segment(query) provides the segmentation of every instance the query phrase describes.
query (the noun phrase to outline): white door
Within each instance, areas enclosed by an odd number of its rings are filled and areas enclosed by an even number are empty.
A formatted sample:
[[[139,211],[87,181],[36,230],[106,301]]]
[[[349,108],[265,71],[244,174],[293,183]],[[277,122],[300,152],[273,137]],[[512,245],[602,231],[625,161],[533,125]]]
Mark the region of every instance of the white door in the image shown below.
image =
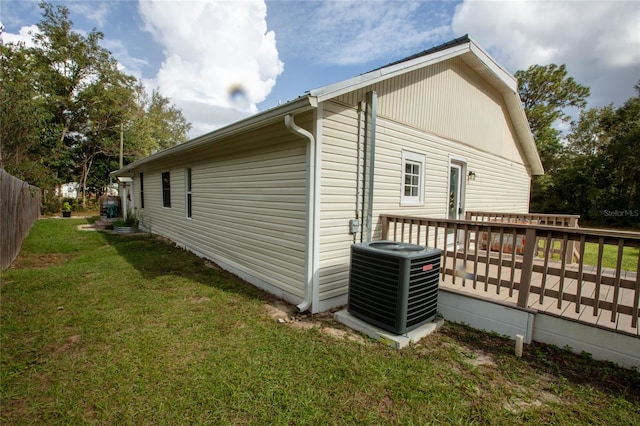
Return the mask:
[[[463,179],[465,167],[464,163],[458,162],[450,162],[449,181],[449,187],[447,217],[449,219],[457,220],[464,219],[464,183]],[[464,246],[464,233],[462,230],[458,230],[456,238],[454,238],[454,233],[452,228],[447,229],[447,250],[454,250],[454,241],[457,237],[457,245],[456,249],[462,249]]]
[[[456,163],[451,163],[450,166],[449,192],[448,209],[448,213],[447,218],[457,220],[462,218],[463,210],[463,194],[462,190],[463,186],[462,178],[463,174],[463,165]]]

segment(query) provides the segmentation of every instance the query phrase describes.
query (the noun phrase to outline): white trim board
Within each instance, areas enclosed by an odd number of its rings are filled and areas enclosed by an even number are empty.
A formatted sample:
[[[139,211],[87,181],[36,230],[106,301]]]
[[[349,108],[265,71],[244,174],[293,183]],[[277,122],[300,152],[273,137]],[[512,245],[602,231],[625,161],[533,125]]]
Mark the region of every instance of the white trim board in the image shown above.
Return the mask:
[[[523,335],[525,344],[531,343],[533,336],[534,313],[466,296],[440,289],[438,293],[438,310],[446,321],[464,323],[474,328],[495,332],[515,340],[516,335]]]
[[[533,340],[555,345],[562,348],[568,347],[573,352],[578,354],[584,352],[590,353],[594,359],[611,361],[626,368],[640,368],[640,338],[619,333],[545,314],[540,312],[536,316]]]
[[[472,297],[453,291],[440,289],[438,296],[438,310],[446,321],[464,323],[472,327],[505,335],[514,340],[517,334],[523,335],[525,344],[534,341],[549,344],[568,349],[577,354],[588,352],[594,359],[610,361],[625,368],[640,368],[640,338],[615,332],[528,309],[524,310]]]

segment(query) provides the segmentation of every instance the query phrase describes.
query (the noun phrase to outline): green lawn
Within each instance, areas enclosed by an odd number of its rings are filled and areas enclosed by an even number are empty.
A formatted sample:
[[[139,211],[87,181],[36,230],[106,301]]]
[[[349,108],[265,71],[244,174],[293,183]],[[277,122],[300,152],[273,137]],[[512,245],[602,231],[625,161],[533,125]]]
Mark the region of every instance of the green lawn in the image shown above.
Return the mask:
[[[638,263],[639,248],[625,247],[623,251],[622,262],[622,269],[628,271],[636,271]],[[603,259],[602,263],[603,267],[615,269],[617,265],[618,253],[618,247],[611,245],[603,245]],[[599,246],[595,243],[585,243],[584,264],[596,266],[598,259],[598,252]]]
[[[76,230],[86,219],[49,219],[39,221],[32,229],[14,266],[2,274],[0,332],[1,353],[0,422],[7,425],[34,424],[149,424],[312,424],[420,424],[531,424],[584,425],[640,424],[640,373],[541,344],[527,345],[523,359],[513,356],[513,341],[450,323],[420,343],[398,352],[368,339],[353,340],[326,333],[330,329],[346,330],[325,315],[312,318],[320,326],[306,330],[272,320],[264,306],[276,300],[166,241],[150,236],[128,236]]]
[[[637,270],[639,252],[639,248],[629,247],[624,247],[622,257],[622,261],[621,266],[622,270],[634,272]],[[613,245],[603,245],[602,267],[615,269],[617,265],[618,255],[618,247]],[[599,245],[596,243],[586,243],[584,253],[584,265],[596,266],[598,261],[598,255]],[[562,246],[562,241],[554,240],[552,248],[560,252]],[[560,261],[562,257],[558,252],[551,256],[551,260]],[[544,258],[544,252],[542,249],[538,254],[538,258]]]

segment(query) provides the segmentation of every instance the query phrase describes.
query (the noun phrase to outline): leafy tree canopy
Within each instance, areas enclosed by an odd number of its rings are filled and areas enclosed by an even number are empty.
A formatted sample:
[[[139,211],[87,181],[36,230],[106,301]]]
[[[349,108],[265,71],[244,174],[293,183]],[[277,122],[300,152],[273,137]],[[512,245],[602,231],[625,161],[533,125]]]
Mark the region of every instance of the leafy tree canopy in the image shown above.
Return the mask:
[[[581,109],[586,106],[586,99],[590,93],[589,88],[578,84],[572,77],[568,76],[565,65],[550,64],[546,66],[534,65],[523,71],[518,71],[514,74],[519,83],[519,92],[545,170],[551,170],[555,165],[554,161],[562,149],[561,134],[553,125],[559,121],[569,121],[571,117],[567,113],[567,108],[576,108]]]
[[[95,30],[85,34],[74,31],[68,8],[41,2],[42,19],[38,24],[38,31],[34,36],[35,46],[29,48],[22,44],[0,45],[1,96],[0,105],[1,164],[8,172],[43,188],[51,188],[56,184],[72,181],[80,182],[83,193],[90,187],[99,193],[108,183],[108,167],[120,154],[120,138],[125,142],[124,162],[128,163],[156,151],[185,141],[190,125],[178,109],[156,91],[148,97],[139,81],[121,71],[111,53],[100,45],[103,34]]]
[[[640,225],[640,84],[635,86],[637,93],[617,109],[613,104],[602,107],[596,107],[580,110],[579,118],[571,124],[571,130],[564,136],[565,145],[553,155],[552,161],[554,167],[546,171],[546,175],[533,180],[531,209],[536,212],[580,214],[582,222],[602,226],[615,226],[636,227]]]

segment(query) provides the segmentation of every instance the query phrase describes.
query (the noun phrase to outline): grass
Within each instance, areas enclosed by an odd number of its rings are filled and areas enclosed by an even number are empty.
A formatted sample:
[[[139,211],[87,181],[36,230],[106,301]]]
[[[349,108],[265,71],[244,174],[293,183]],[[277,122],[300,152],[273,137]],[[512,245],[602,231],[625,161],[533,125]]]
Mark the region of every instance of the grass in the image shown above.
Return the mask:
[[[87,221],[47,219],[35,224],[14,266],[2,274],[0,330],[0,423],[5,424],[367,424],[559,424],[640,424],[640,373],[539,343],[527,346],[523,358],[513,357],[513,341],[450,323],[420,343],[399,352],[365,338],[346,339],[330,330],[347,331],[325,314],[301,320],[319,325],[309,329],[275,322],[264,306],[278,301],[229,274],[159,238],[78,231],[75,227]]]
[[[637,270],[638,260],[640,253],[640,249],[632,247],[624,247],[622,257],[622,261],[621,266],[622,270],[635,272]],[[613,245],[608,244],[603,246],[603,250],[602,267],[615,269],[617,265],[618,255],[618,247]],[[599,245],[596,243],[585,243],[584,258],[584,265],[597,266]],[[562,247],[562,241],[554,240],[552,246],[554,250],[560,251]],[[561,261],[561,256],[558,252],[551,255],[551,259],[557,261]],[[544,258],[544,249],[538,253],[538,258]]]
[[[628,271],[636,271],[638,263],[638,258],[640,249],[631,247],[625,247],[623,251],[622,262],[622,269]],[[618,247],[611,245],[603,245],[603,258],[602,263],[603,267],[615,269],[617,264],[618,254]],[[597,265],[599,244],[593,243],[586,243],[585,245],[584,260],[585,264],[594,266]]]

